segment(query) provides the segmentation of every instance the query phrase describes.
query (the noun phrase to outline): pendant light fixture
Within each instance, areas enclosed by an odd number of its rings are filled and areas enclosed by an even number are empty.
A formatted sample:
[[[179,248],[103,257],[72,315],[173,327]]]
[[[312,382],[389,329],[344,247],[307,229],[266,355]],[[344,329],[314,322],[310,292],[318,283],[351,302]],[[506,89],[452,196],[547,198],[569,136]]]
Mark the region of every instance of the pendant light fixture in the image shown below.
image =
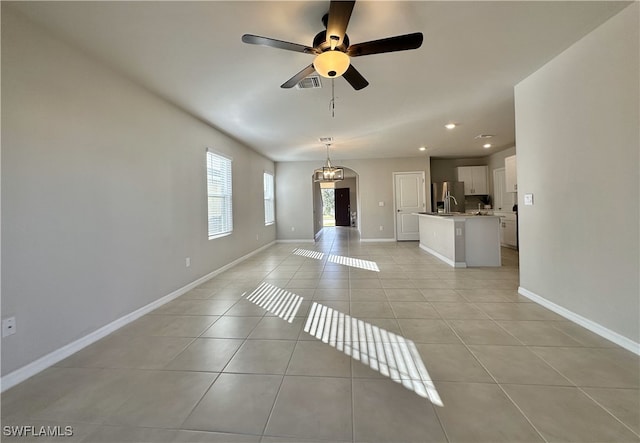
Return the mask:
[[[344,170],[342,167],[338,167],[332,166],[329,155],[329,148],[330,144],[326,144],[326,148],[327,156],[326,165],[321,168],[315,169],[313,177],[315,182],[325,183],[329,183],[344,180]]]

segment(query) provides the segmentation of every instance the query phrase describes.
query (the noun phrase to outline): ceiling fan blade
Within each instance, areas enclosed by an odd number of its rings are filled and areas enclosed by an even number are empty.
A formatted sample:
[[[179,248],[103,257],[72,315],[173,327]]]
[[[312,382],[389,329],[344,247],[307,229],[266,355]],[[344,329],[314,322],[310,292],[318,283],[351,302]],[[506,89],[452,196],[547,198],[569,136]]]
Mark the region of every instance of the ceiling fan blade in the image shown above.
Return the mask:
[[[317,51],[313,48],[304,45],[283,41],[270,38],[253,35],[249,34],[244,34],[242,37],[242,42],[250,44],[260,45],[302,53],[315,54]]]
[[[350,57],[355,57],[374,54],[407,50],[416,49],[420,47],[423,41],[423,34],[419,32],[415,33],[397,36],[352,45],[348,48],[347,53]]]
[[[292,88],[303,79],[314,72],[316,71],[312,64],[302,70],[287,81],[281,85],[281,88]]]
[[[359,73],[353,65],[350,65],[346,72],[343,75],[343,76],[355,90],[361,90],[369,85],[368,81]]]
[[[339,39],[336,46],[342,44],[354,5],[356,1],[345,1],[331,0],[328,17],[326,37],[330,44],[330,36],[337,36]]]

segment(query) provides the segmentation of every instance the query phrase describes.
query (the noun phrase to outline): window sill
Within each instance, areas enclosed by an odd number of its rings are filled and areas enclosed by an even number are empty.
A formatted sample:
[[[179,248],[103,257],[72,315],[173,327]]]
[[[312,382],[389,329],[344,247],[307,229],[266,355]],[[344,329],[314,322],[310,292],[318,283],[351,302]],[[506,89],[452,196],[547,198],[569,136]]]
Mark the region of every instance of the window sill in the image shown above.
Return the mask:
[[[209,236],[208,239],[211,240],[212,240],[224,237],[231,235],[232,231],[224,233],[213,235],[215,236]]]

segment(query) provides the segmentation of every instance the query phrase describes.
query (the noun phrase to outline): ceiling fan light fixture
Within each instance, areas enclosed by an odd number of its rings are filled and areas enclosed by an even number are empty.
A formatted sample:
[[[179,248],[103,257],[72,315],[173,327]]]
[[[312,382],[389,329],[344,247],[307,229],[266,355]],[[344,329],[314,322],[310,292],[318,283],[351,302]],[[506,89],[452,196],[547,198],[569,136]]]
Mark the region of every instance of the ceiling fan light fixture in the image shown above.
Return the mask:
[[[326,78],[335,78],[343,75],[349,67],[350,63],[350,57],[345,53],[338,50],[328,50],[316,56],[313,63],[314,69],[322,76]]]

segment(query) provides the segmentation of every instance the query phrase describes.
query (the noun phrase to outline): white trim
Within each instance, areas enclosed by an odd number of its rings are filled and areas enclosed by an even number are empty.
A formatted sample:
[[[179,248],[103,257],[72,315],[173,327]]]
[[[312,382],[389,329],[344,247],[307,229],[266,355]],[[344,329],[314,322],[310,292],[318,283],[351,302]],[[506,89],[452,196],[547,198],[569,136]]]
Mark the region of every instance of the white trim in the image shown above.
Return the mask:
[[[455,268],[467,268],[466,262],[456,262],[439,253],[432,249],[420,244],[419,248],[441,260],[451,266]]]
[[[322,235],[324,231],[324,227],[322,228],[316,233],[314,237],[315,241],[317,241]]]
[[[269,243],[186,285],[134,311],[121,317],[102,327],[20,368],[0,378],[0,392],[3,392],[86,347],[137,319],[184,294],[192,289],[265,249],[275,244],[275,240]]]
[[[233,162],[233,157],[230,155],[214,149],[212,148],[206,147],[206,152],[210,152],[219,156],[224,157],[229,160]]]
[[[276,243],[313,243],[316,241],[312,239],[278,239],[277,238]]]
[[[543,306],[575,323],[616,344],[633,353],[640,355],[640,344],[599,324],[576,313],[568,309],[554,303],[522,287],[518,287],[518,293]]]
[[[361,237],[360,242],[396,242],[396,239],[394,238],[362,238]]]

